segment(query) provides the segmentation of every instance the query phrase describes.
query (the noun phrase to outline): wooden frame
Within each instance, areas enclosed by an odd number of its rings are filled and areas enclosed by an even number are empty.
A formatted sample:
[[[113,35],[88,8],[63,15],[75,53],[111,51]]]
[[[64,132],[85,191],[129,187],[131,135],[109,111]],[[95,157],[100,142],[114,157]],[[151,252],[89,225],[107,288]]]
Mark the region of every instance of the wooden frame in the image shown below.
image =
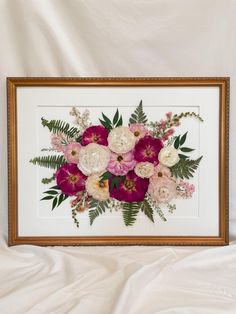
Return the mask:
[[[8,188],[9,192],[8,196],[9,208],[9,245],[25,244],[42,245],[224,245],[228,244],[228,174],[229,108],[229,78],[220,77],[212,78],[141,78],[42,78],[26,78],[25,77],[7,78],[8,102],[8,171],[9,179]],[[138,87],[145,86],[188,87],[203,86],[210,87],[208,86],[218,87],[220,92],[219,135],[219,210],[219,236],[213,236],[142,236],[78,237],[73,236],[69,237],[60,236],[54,237],[43,236],[31,237],[18,236],[18,203],[17,150],[17,88],[26,87],[45,87],[54,86],[58,87],[95,86],[109,86],[114,87],[119,86]]]

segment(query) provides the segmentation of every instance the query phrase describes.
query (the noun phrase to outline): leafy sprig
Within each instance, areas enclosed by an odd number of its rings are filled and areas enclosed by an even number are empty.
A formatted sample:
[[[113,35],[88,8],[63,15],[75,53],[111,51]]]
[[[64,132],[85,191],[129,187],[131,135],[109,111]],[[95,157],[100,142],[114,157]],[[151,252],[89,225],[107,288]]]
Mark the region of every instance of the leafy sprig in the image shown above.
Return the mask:
[[[61,192],[59,187],[58,186],[54,186],[49,189],[49,190],[43,193],[47,195],[40,200],[52,200],[52,210],[56,207],[57,207],[64,201],[69,197]]]
[[[198,167],[201,160],[203,156],[202,156],[195,160],[185,159],[180,159],[178,163],[170,168],[172,175],[176,177],[176,178],[180,177],[178,178],[185,179],[183,178],[189,179],[191,178]]]
[[[140,208],[141,205],[140,202],[133,202],[131,203],[125,202],[122,204],[123,210],[123,219],[126,226],[131,226],[135,223],[137,215],[138,215]]]
[[[47,120],[42,117],[41,120],[41,122],[43,126],[48,128],[50,132],[52,132],[56,134],[61,133],[62,133],[71,138],[73,138],[77,135],[79,134],[79,130],[75,127],[70,127],[70,124],[66,122],[59,120]]]
[[[134,113],[132,113],[130,118],[129,121],[130,124],[140,123],[145,124],[148,120],[146,115],[143,110],[142,100],[141,100],[138,106],[135,110]]]
[[[54,169],[57,169],[66,162],[66,161],[63,155],[52,155],[50,156],[46,156],[36,157],[30,160],[31,163],[35,165],[38,165],[42,167]]]
[[[110,208],[109,207],[110,200],[109,199],[104,201],[99,201],[93,198],[92,197],[89,201],[89,206],[90,210],[89,211],[90,225],[92,225],[95,219],[100,215],[104,213],[105,213],[106,209]]]
[[[184,153],[188,153],[194,151],[194,149],[186,147],[183,147],[184,144],[186,140],[187,136],[187,132],[188,133],[187,131],[183,136],[178,135],[175,140],[174,143],[174,148],[176,149],[180,149],[180,151]],[[180,158],[185,159],[189,157],[185,155],[180,153],[179,156]]]
[[[123,119],[119,112],[119,110],[117,109],[115,114],[112,120],[112,122],[103,112],[102,115],[103,119],[104,120],[100,119],[99,120],[104,127],[110,132],[112,129],[123,125]]]

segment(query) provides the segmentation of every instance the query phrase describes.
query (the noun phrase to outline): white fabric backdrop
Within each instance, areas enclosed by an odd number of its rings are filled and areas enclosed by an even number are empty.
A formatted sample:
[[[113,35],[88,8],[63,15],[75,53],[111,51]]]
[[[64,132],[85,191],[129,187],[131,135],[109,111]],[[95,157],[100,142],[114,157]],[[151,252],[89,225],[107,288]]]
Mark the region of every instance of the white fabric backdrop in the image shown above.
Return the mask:
[[[1,201],[0,216],[1,243],[0,254],[0,313],[7,314],[36,313],[129,314],[150,313],[207,314],[236,313],[236,230],[235,223],[236,217],[235,174],[236,144],[234,137],[236,130],[235,118],[236,81],[236,0],[230,0],[86,0],[0,0],[0,155],[0,197]],[[108,247],[104,248],[68,247],[43,248],[30,246],[7,247],[7,125],[5,76],[231,76],[230,196],[230,227],[231,243],[230,247],[208,248],[128,247]]]

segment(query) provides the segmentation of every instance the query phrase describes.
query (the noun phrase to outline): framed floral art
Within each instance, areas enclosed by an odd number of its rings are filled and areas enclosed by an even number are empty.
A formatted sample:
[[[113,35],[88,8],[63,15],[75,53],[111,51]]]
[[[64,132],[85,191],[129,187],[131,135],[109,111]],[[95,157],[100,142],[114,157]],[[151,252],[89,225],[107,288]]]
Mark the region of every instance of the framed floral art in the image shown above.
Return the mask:
[[[229,78],[8,78],[8,131],[9,175],[9,245],[24,244],[47,245],[224,245],[228,243],[228,112]]]

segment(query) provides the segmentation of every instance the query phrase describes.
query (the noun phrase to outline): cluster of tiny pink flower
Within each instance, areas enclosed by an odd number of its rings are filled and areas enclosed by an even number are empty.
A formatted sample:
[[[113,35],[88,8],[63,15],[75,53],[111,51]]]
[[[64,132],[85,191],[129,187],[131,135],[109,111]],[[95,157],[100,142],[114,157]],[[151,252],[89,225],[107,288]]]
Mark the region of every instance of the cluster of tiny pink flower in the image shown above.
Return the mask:
[[[181,197],[182,198],[191,198],[193,193],[195,192],[195,187],[194,185],[189,183],[182,180],[180,180],[180,182],[178,184],[177,191],[177,195]]]
[[[175,116],[173,118],[172,112],[168,112],[167,114],[166,112],[166,120],[163,120],[163,119],[158,122],[156,126],[155,132],[162,141],[166,141],[170,138],[169,137],[173,135],[175,131],[172,127],[176,126],[175,127],[180,125],[180,123],[179,119]]]

